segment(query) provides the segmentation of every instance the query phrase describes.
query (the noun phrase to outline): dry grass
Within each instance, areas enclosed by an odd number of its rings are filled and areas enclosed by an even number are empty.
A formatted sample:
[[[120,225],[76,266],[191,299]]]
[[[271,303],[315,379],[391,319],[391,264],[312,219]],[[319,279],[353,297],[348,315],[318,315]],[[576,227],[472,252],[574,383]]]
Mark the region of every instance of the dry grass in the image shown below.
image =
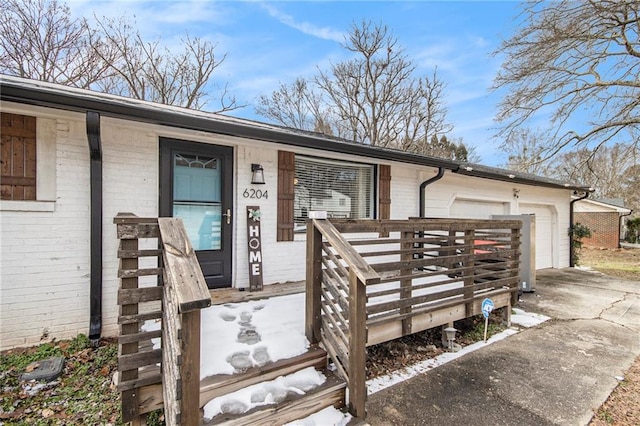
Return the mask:
[[[617,425],[622,426],[640,426],[640,358],[639,356],[625,374],[624,378],[612,393],[606,402],[599,408],[589,426]],[[580,257],[580,265],[588,266],[607,275],[619,278],[640,281],[640,249],[607,249],[583,248]]]
[[[581,250],[579,264],[582,266],[588,266],[607,275],[630,280],[640,280],[640,249],[627,249],[623,248],[617,249],[602,249],[585,247]]]
[[[621,426],[635,426],[640,425],[640,356],[625,374],[624,378],[607,400],[599,409],[590,423],[590,426],[616,425]]]

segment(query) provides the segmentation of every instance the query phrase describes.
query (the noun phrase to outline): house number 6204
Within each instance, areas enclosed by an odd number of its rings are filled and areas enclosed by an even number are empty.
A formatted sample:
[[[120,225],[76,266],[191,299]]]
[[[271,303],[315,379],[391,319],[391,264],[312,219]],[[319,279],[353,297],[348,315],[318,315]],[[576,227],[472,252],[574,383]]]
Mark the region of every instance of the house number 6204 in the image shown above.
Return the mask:
[[[267,190],[245,189],[243,193],[243,197],[245,198],[256,199],[268,199],[268,192]]]

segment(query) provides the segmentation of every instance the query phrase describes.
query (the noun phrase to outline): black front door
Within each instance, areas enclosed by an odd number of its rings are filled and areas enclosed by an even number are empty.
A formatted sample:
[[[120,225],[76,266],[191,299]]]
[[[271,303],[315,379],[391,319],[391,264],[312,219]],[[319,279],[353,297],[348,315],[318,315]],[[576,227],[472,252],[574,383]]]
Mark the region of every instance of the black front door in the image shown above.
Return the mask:
[[[231,287],[232,237],[232,228],[233,148],[164,138],[160,138],[160,217],[178,217],[182,218],[192,245],[195,251],[209,288]]]

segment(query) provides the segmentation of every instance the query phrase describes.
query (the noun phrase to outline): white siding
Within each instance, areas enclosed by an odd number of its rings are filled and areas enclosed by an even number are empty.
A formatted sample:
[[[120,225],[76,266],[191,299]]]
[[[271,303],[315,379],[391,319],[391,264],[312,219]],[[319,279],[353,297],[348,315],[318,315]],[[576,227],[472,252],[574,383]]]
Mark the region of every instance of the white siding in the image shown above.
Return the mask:
[[[0,216],[1,231],[0,246],[1,265],[0,278],[0,349],[34,344],[54,337],[59,338],[73,337],[79,332],[87,332],[89,321],[89,172],[87,160],[89,153],[83,116],[79,114],[60,113],[55,121],[55,131],[44,133],[57,140],[55,151],[56,163],[55,200],[50,211],[14,211],[2,209]],[[27,108],[3,102],[3,111],[36,116],[39,122],[43,119],[52,118],[52,112],[41,108]],[[40,202],[29,202],[39,209]]]
[[[469,218],[484,219],[489,218],[494,215],[500,215],[509,214],[510,208],[510,203],[497,202],[481,200],[455,199],[450,208],[450,216],[458,218]]]
[[[540,256],[540,263],[535,264],[537,268],[548,267],[560,268],[569,266],[569,239],[567,233],[569,222],[569,204],[571,191],[567,190],[537,187],[470,177],[447,172],[443,178],[428,186],[426,190],[426,208],[427,216],[444,217],[490,218],[492,214],[516,214],[536,213],[541,214],[546,213],[542,228],[546,229],[536,239],[536,257]],[[464,213],[464,207],[469,209],[468,214]],[[503,209],[503,213],[495,213]]]
[[[89,156],[84,115],[51,109],[25,106],[4,102],[3,111],[29,114],[47,120],[47,127],[56,131],[43,132],[54,140],[56,161],[55,200],[43,207],[36,203],[32,211],[1,210],[0,331],[0,348],[28,345],[52,338],[65,338],[88,332],[89,318],[90,243]],[[279,149],[307,155],[379,165],[377,160],[322,151],[184,130],[103,117],[101,125],[103,156],[103,335],[117,334],[117,242],[113,217],[119,212],[130,212],[142,216],[157,216],[159,192],[159,138],[166,137],[234,147],[233,287],[246,287],[248,278],[246,235],[246,206],[257,205],[262,209],[263,276],[265,284],[303,280],[305,276],[305,234],[297,234],[292,242],[276,242],[277,198],[277,153]],[[456,175],[447,172],[443,178],[427,186],[425,194],[426,215],[433,217],[488,217],[499,210],[503,214],[527,213],[531,206],[542,206],[552,212],[551,229],[552,267],[568,266],[568,239],[567,234],[570,191],[539,188]],[[422,182],[435,176],[436,169],[383,161],[391,167],[391,218],[400,219],[419,216],[419,187]],[[244,189],[251,189],[251,163],[263,164],[266,184],[258,188],[268,192],[268,198],[257,200],[244,197]],[[520,189],[519,198],[514,197],[514,188]]]

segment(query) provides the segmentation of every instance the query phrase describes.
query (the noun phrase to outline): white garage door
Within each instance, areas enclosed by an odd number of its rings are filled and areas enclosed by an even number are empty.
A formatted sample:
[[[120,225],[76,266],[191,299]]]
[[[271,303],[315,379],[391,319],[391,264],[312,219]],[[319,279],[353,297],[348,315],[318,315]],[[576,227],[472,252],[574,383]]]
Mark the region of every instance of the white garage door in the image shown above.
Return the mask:
[[[521,214],[535,214],[535,234],[536,232],[535,247],[536,253],[535,255],[536,269],[553,268],[553,258],[555,249],[553,243],[553,214],[551,209],[547,206],[531,204],[520,204],[519,209]]]
[[[497,202],[473,200],[468,200],[456,199],[451,206],[450,211],[450,217],[458,218],[488,219],[493,215],[501,215],[508,214],[507,206],[505,203]]]

